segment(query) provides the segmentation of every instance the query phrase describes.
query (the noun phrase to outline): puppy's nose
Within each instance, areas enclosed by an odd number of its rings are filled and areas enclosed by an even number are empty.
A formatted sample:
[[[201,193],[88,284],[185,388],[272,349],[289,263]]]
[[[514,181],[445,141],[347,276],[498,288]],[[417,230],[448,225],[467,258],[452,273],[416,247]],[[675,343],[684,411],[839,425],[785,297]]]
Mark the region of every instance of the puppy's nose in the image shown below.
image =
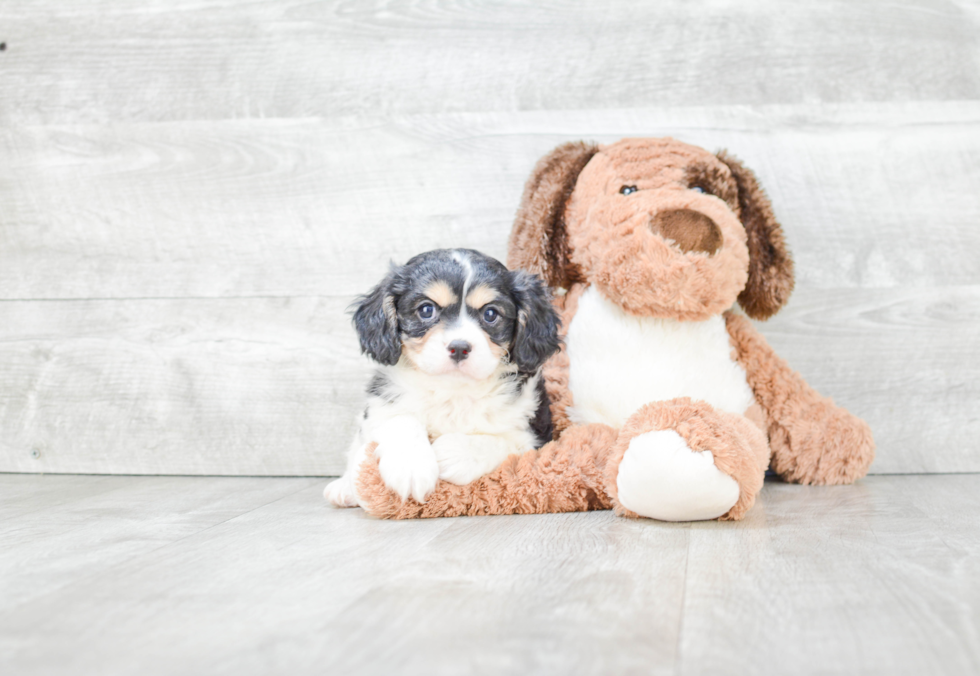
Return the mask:
[[[463,340],[453,340],[447,347],[450,354],[450,358],[457,363],[467,358],[472,348],[471,344]]]
[[[712,219],[701,213],[690,209],[677,209],[657,213],[651,219],[650,226],[653,232],[675,242],[683,252],[702,252],[711,255],[721,248],[722,242],[722,236],[719,228]]]

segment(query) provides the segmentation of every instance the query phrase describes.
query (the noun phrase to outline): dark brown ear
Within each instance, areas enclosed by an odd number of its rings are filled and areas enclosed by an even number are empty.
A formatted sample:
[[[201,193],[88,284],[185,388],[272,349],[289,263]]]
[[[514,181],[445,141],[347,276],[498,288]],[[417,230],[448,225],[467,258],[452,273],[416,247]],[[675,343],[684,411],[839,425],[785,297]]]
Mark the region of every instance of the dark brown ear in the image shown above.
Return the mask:
[[[788,300],[794,286],[794,264],[785,242],[781,226],[776,220],[769,200],[752,171],[747,168],[737,159],[725,151],[720,151],[716,156],[728,166],[737,184],[741,219],[747,234],[747,241],[750,258],[748,280],[745,288],[738,297],[739,303],[750,318],[761,320],[767,319],[779,310]]]
[[[510,236],[507,262],[510,269],[521,269],[540,275],[551,288],[567,288],[581,277],[569,260],[567,233],[564,219],[566,203],[573,191],[579,174],[599,149],[596,145],[583,142],[570,142],[560,146],[538,161],[526,185]]]

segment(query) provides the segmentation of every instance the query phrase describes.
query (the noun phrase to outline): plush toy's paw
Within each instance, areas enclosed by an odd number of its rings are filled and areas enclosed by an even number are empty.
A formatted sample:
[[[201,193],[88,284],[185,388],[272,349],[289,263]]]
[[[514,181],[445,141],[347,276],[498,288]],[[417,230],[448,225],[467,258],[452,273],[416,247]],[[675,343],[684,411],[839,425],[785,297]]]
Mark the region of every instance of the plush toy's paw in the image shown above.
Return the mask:
[[[392,448],[385,445],[379,445],[375,453],[380,457],[379,471],[384,483],[404,500],[410,496],[420,503],[425,502],[425,498],[434,491],[439,477],[439,467],[431,446],[427,441],[414,443],[407,439],[404,443]]]
[[[355,507],[358,505],[352,482],[349,477],[346,475],[338,479],[331,482],[324,488],[324,496],[334,507]]]
[[[738,502],[740,491],[738,483],[715,466],[711,451],[693,451],[679,434],[672,429],[644,433],[631,439],[620,465],[617,479],[618,499],[622,506],[639,515],[665,521],[689,521],[715,519],[727,513]]]
[[[849,484],[865,476],[874,458],[875,444],[868,424],[825,398],[812,405],[806,412],[806,416],[789,424],[775,425],[772,431],[773,456],[772,469],[786,482],[822,485]]]
[[[604,472],[604,483],[619,513],[671,521],[717,519],[740,520],[753,503],[763,483],[765,470],[769,461],[769,447],[761,430],[743,416],[715,409],[705,402],[679,398],[672,400],[647,404],[631,416],[621,430]]]

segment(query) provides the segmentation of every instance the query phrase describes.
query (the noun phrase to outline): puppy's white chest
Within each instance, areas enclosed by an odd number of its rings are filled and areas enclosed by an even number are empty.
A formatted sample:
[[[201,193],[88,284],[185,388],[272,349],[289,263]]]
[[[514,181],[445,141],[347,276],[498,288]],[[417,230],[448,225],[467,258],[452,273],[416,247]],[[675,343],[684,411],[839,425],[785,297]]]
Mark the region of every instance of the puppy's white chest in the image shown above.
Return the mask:
[[[535,447],[535,438],[528,424],[538,407],[537,384],[540,376],[533,376],[522,388],[508,376],[510,368],[502,365],[494,376],[482,381],[424,374],[414,368],[400,364],[385,370],[388,381],[384,394],[388,397],[378,397],[370,408],[370,415],[362,422],[363,442],[374,440],[375,428],[385,425],[387,420],[407,414],[419,422],[432,440],[448,434],[486,435],[504,438],[520,451]]]
[[[754,402],[754,396],[747,382],[745,371],[731,356],[731,347],[723,316],[717,316],[701,322],[685,322],[627,315],[620,307],[609,301],[593,285],[583,293],[566,337],[566,347],[570,362],[569,382],[574,404],[569,410],[570,419],[577,423],[603,423],[620,428],[629,416],[644,404],[681,397],[705,401],[718,409],[741,414]]]

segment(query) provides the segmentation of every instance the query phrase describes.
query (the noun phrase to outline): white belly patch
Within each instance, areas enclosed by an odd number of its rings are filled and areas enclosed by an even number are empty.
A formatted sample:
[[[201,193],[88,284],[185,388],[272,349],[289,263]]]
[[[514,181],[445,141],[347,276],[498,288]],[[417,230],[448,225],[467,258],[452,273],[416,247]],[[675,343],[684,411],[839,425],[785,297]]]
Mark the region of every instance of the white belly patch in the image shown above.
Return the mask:
[[[704,401],[721,410],[743,414],[755,400],[744,370],[731,356],[732,349],[723,316],[718,316],[699,322],[631,316],[604,297],[593,285],[583,293],[565,340],[570,363],[569,383],[574,405],[568,409],[569,418],[576,423],[603,423],[620,428],[630,415],[647,403],[685,397]]]

